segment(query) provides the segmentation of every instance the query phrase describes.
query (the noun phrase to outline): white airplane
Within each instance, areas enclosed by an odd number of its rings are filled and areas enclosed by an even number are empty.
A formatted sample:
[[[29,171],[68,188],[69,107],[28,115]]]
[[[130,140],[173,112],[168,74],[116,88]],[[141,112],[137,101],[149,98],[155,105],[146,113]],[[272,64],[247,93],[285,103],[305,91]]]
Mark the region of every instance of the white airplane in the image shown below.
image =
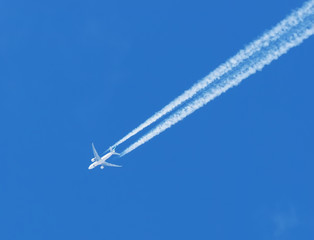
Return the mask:
[[[101,170],[102,168],[103,170],[104,166],[117,167],[123,167],[121,166],[106,162],[106,160],[110,158],[113,155],[120,155],[120,154],[115,152],[115,149],[109,148],[109,150],[110,152],[106,154],[102,157],[99,156],[95,148],[93,143],[92,142],[92,147],[94,156],[95,157],[90,160],[93,162],[88,168],[89,170],[95,168],[95,167],[100,165]]]

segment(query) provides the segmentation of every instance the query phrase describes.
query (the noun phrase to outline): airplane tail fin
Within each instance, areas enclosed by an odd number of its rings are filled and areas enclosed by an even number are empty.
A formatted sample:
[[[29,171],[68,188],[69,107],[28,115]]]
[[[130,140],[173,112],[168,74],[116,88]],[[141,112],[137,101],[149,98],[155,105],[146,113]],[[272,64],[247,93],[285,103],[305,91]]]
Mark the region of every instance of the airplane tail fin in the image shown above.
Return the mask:
[[[95,148],[93,143],[92,142],[92,147],[95,161],[99,161],[100,159],[100,158]]]
[[[118,153],[114,150],[116,149],[111,147],[109,149],[111,153],[112,151],[113,155],[120,155],[120,153]]]

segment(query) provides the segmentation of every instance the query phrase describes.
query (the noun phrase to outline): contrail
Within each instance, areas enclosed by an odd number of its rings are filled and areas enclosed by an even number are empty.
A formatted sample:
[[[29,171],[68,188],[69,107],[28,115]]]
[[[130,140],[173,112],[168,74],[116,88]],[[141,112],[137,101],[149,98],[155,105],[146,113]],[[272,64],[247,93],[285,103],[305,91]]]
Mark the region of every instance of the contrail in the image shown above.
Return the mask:
[[[314,34],[314,10],[313,5],[314,1],[313,0],[304,5],[307,6],[309,11],[306,17],[304,17],[302,21],[292,27],[278,38],[269,43],[266,47],[265,44],[261,49],[250,56],[235,68],[224,75],[220,78],[213,81],[206,89],[193,99],[166,119],[152,130],[122,152],[121,156],[125,155],[153,138],[180,121],[189,115],[229,89],[237,85],[242,81],[259,70],[262,70],[264,66],[268,65],[274,60],[278,59],[282,55],[288,52],[292,48],[300,44],[309,37]]]
[[[220,78],[225,74],[235,68],[239,66],[242,62],[271,44],[279,39],[293,28],[301,23],[308,17],[313,14],[313,7],[314,1],[312,0],[307,2],[299,9],[291,13],[290,15],[280,22],[273,28],[264,34],[259,38],[251,43],[242,50],[240,51],[234,56],[221,65],[201,80],[195,84],[189,89],[184,92],[183,94],[176,98],[155,114],[137,127],[113,145],[110,147],[114,148],[127,140],[161,118],[172,111],[183,103],[190,99],[210,85],[214,81]]]

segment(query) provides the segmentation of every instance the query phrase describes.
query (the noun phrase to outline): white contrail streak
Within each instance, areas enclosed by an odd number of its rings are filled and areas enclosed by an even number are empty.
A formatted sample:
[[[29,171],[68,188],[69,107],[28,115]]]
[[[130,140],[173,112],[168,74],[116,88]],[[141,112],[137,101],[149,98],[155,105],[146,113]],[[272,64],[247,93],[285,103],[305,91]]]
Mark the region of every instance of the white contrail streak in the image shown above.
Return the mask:
[[[232,87],[236,86],[242,81],[259,70],[262,70],[264,66],[268,65],[274,60],[278,59],[282,55],[288,52],[288,50],[300,44],[309,37],[314,34],[314,10],[312,6],[310,13],[302,22],[298,24],[275,41],[264,47],[258,52],[250,57],[235,69],[223,77],[214,81],[196,98],[178,110],[157,126],[152,130],[122,152],[122,157],[161,133],[186,117]],[[310,1],[312,5],[314,1]]]
[[[265,33],[259,38],[251,43],[242,50],[240,51],[234,56],[221,65],[208,75],[204,78],[195,84],[181,95],[172,101],[167,105],[125,136],[113,145],[110,147],[114,148],[127,140],[161,118],[173,110],[180,105],[193,97],[210,84],[217,79],[221,78],[225,74],[235,68],[245,60],[269,45],[273,42],[277,40],[296,26],[304,21],[304,19],[313,14],[313,9],[314,1],[312,0],[303,5],[301,8],[293,12],[287,17],[279,23],[273,28]]]

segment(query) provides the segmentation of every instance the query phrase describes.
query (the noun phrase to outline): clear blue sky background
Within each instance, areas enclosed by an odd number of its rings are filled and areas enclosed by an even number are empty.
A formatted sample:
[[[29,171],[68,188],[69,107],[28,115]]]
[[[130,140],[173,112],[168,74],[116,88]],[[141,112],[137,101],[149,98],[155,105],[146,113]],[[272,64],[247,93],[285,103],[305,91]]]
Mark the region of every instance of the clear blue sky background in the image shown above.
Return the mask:
[[[194,1],[164,0],[155,1],[99,0],[82,1],[78,0],[30,1],[5,0],[0,2],[0,105],[1,109],[0,228],[1,239],[192,239],[296,239],[309,240],[314,238],[313,180],[314,138],[313,90],[314,86],[314,36],[301,45],[215,100],[174,127],[122,158],[111,159],[112,163],[122,164],[124,168],[87,169],[92,156],[91,143],[101,152],[231,56],[248,43],[281,20],[302,2],[298,0],[265,0],[261,1],[241,0]],[[133,142],[136,138],[116,148],[119,152]]]

